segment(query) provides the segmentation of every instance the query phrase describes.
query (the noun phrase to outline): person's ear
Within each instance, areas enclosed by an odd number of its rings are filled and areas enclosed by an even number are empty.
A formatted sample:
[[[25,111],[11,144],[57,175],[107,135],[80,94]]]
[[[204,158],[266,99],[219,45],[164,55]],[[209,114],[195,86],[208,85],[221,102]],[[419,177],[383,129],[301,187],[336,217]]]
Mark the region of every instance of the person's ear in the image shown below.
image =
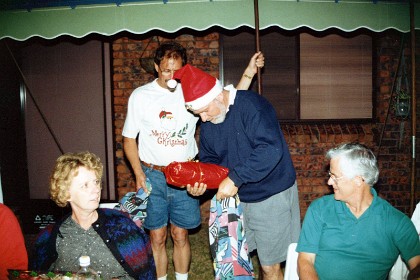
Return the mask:
[[[223,91],[221,91],[221,93],[217,95],[215,99],[216,99],[221,102],[223,102]]]
[[[156,72],[159,72],[159,67],[155,62],[154,65]]]
[[[355,179],[354,180],[357,186],[359,187],[363,186],[365,182],[364,183],[364,178],[361,176],[357,176],[353,178]]]

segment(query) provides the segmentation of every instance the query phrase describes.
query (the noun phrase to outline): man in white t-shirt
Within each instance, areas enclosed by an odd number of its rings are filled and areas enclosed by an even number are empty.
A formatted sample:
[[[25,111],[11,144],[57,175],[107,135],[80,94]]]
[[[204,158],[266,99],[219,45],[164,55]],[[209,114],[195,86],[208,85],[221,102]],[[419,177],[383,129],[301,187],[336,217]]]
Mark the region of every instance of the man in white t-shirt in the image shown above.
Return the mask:
[[[148,200],[147,215],[144,225],[150,232],[153,253],[156,265],[158,279],[163,280],[167,278],[168,257],[166,251],[166,245],[168,221],[171,225],[170,232],[174,245],[173,257],[176,279],[187,279],[191,256],[190,245],[188,237],[188,230],[198,227],[201,222],[199,200],[189,195],[185,189],[178,188],[167,185],[163,171],[164,167],[173,161],[182,162],[192,160],[196,157],[198,150],[194,135],[198,118],[186,110],[182,90],[172,78],[175,71],[181,68],[187,62],[186,51],[182,46],[174,42],[168,42],[160,45],[155,54],[155,69],[158,74],[158,78],[151,82],[134,90],[129,99],[127,116],[125,122],[123,131],[124,141],[124,152],[134,171],[137,189],[143,188],[147,192],[146,177],[151,181],[152,190]],[[264,56],[260,53],[255,53],[251,59],[237,87],[241,89],[247,89],[257,71],[257,67],[264,67]],[[135,141],[138,136],[138,145]]]

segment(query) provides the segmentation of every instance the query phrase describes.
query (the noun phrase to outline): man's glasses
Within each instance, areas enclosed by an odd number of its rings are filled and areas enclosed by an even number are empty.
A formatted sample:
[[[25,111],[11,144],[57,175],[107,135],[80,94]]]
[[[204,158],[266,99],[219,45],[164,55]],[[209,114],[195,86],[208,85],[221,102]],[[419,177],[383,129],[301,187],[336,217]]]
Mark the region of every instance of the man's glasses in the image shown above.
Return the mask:
[[[172,76],[178,69],[175,70],[165,69],[160,68],[162,75],[167,76]]]
[[[334,175],[329,169],[328,174],[329,178],[331,178],[335,183],[339,183],[337,182],[345,177],[344,175],[339,177],[336,177],[335,173]]]

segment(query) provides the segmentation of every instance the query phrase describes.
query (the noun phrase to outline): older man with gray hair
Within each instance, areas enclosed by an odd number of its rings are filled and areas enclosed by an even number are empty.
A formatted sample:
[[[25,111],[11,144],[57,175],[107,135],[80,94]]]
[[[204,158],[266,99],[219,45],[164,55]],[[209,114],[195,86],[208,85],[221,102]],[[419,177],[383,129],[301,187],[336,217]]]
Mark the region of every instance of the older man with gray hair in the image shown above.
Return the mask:
[[[215,164],[229,168],[229,174],[219,185],[215,200],[230,199],[238,194],[243,210],[244,226],[249,252],[256,251],[261,266],[261,270],[264,280],[283,280],[283,275],[280,263],[286,260],[287,248],[290,243],[297,241],[300,230],[300,214],[296,174],[286,140],[283,134],[274,109],[268,100],[255,92],[237,90],[231,86],[222,87],[220,81],[199,69],[187,64],[173,75],[175,79],[180,79],[186,106],[190,110],[201,118],[199,159],[203,162]],[[187,185],[187,190],[193,195],[201,195],[206,186],[199,186],[197,182],[192,188]]]
[[[306,213],[296,251],[299,252],[298,263],[298,272],[300,279],[338,279],[342,280],[367,279],[371,280],[380,279],[386,279],[391,268],[400,254],[412,270],[420,264],[420,244],[417,232],[411,220],[404,214],[393,207],[386,201],[378,196],[373,186],[378,181],[379,173],[377,161],[372,151],[363,145],[356,143],[346,143],[328,151],[326,156],[330,161],[329,177],[328,184],[333,187],[334,194],[322,197],[312,202]]]

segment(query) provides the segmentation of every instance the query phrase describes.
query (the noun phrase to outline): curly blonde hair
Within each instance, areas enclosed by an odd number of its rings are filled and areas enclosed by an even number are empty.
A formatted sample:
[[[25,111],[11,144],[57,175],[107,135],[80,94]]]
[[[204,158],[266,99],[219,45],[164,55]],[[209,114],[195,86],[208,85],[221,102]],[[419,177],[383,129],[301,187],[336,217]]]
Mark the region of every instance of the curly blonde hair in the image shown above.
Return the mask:
[[[78,174],[79,167],[84,167],[89,170],[94,171],[98,179],[101,179],[103,172],[103,166],[101,162],[99,157],[94,154],[90,152],[86,151],[87,152],[73,153],[68,153],[64,154],[57,159],[55,166],[50,177],[50,197],[58,206],[63,207],[67,206],[69,197],[70,196],[68,191],[72,181]]]

